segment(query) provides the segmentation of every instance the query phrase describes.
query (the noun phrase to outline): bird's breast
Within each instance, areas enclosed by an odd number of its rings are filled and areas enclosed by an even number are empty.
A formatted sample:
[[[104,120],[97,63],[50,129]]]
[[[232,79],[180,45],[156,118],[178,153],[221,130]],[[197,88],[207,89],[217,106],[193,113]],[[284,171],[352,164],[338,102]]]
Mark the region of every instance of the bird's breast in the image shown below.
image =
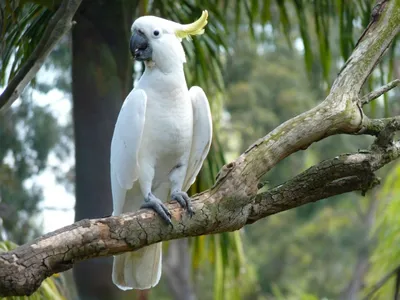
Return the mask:
[[[180,162],[181,158],[189,155],[192,141],[193,123],[193,117],[192,106],[188,91],[182,88],[180,89],[174,89],[156,94],[151,92],[147,93],[148,97],[147,104],[144,130],[142,139],[144,148],[143,151],[151,151],[154,156],[159,160],[163,161],[167,161],[174,166]]]

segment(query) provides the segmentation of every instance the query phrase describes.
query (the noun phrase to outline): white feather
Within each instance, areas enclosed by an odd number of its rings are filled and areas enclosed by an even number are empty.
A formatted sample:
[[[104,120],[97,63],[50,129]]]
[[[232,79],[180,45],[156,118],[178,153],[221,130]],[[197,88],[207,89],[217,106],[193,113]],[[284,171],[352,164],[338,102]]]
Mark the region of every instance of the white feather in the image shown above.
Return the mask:
[[[146,65],[146,69],[136,88],[126,98],[116,124],[111,146],[111,179],[114,210],[114,215],[137,210],[151,192],[163,202],[168,201],[172,181],[176,188],[187,191],[195,179],[210,148],[212,136],[212,124],[210,110],[206,96],[201,88],[193,87],[188,91],[183,70],[185,60],[183,48],[175,33],[175,23],[160,21],[162,19],[151,17],[144,17],[137,20],[132,27],[141,29],[150,38],[153,28],[162,29],[162,33],[157,39],[149,38],[153,53],[152,63]],[[137,251],[115,256],[112,277],[114,283],[121,289],[145,289],[153,287],[159,282],[161,274],[162,247],[159,243],[141,249]]]
[[[146,93],[140,89],[134,89],[127,97],[123,104],[116,123],[111,144],[111,155],[110,159],[111,169],[117,180],[114,184],[118,183],[120,187],[125,190],[128,190],[132,188],[133,184],[138,178],[138,173],[139,169],[138,162],[138,155],[142,138],[145,120],[145,115],[147,100]],[[119,186],[115,186],[112,190],[117,190]],[[119,198],[113,196],[114,200]],[[122,208],[123,203],[119,204]]]
[[[136,211],[143,199],[137,179],[138,179],[139,165],[138,156],[141,143],[145,120],[145,115],[147,99],[146,93],[140,89],[134,89],[127,97],[123,104],[117,120],[111,145],[111,180],[114,210],[112,215],[118,215],[124,212]],[[112,280],[120,289],[125,290],[134,288],[139,289],[146,289],[156,285],[160,279],[161,273],[162,250],[160,243],[136,251],[123,254],[114,257]],[[151,264],[151,268],[147,267]]]
[[[141,289],[148,289],[157,285],[161,277],[162,267],[162,243],[158,243],[143,248],[133,252],[128,252],[120,255],[114,256],[112,279],[115,285],[122,290]],[[140,188],[139,183],[136,181],[132,188],[126,194],[125,203],[122,210],[124,212],[130,212],[138,210],[141,203],[143,203],[143,197]],[[160,185],[160,187],[153,192],[160,199],[165,199],[168,197],[169,189],[168,185]]]
[[[190,97],[192,102],[193,114],[193,133],[191,151],[184,185],[184,189],[186,192],[195,181],[197,176],[208,153],[212,142],[212,119],[208,100],[202,88],[194,85],[189,91]]]

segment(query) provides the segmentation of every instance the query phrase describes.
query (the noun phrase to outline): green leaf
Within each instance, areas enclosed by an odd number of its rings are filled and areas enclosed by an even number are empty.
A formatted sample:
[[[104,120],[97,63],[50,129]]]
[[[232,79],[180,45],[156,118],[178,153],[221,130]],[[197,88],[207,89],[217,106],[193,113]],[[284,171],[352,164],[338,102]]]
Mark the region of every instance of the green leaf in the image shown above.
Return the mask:
[[[291,26],[289,19],[288,13],[285,5],[286,1],[282,0],[276,0],[279,10],[279,16],[281,25],[283,28],[283,32],[287,40],[289,46],[291,47],[292,44],[290,36]]]
[[[312,75],[313,57],[310,40],[310,37],[308,33],[309,29],[307,18],[304,7],[303,0],[293,0],[294,2],[296,12],[299,22],[300,33],[302,40],[304,48],[304,58],[307,72],[310,79]]]
[[[270,13],[271,5],[271,0],[265,0],[261,2],[263,2],[263,5],[261,11],[261,21],[262,25],[265,25],[266,23],[271,21],[271,11]]]

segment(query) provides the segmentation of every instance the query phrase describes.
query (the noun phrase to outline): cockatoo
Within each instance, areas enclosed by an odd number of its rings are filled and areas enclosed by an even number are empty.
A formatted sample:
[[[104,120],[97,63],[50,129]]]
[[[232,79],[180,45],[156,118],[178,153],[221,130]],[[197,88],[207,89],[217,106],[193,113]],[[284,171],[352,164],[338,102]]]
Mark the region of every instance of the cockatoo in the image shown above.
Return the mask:
[[[193,183],[209,151],[212,138],[212,122],[209,104],[206,95],[200,87],[194,86],[188,89],[182,65],[186,62],[184,50],[181,43],[183,38],[202,34],[207,23],[208,13],[204,10],[201,16],[195,23],[184,25],[154,16],[144,16],[137,19],[132,26],[133,34],[130,41],[130,49],[135,60],[145,62],[145,72],[125,100],[118,117],[115,127],[111,145],[111,180],[113,203],[113,216],[143,208],[153,209],[165,222],[171,224],[171,215],[163,201],[176,200],[191,216],[193,212],[190,199],[186,192]],[[112,280],[121,289],[147,289],[155,286],[159,282],[161,274],[162,252],[161,242],[146,247],[134,252],[125,253],[114,257]]]

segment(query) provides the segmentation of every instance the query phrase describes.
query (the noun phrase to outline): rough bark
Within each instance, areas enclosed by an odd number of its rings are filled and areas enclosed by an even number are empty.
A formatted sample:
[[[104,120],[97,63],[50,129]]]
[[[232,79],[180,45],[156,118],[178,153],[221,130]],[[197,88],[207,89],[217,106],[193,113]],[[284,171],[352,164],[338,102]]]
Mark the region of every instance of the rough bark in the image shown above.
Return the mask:
[[[400,156],[400,142],[393,141],[394,133],[400,129],[399,118],[376,120],[367,119],[362,110],[362,106],[374,97],[363,103],[360,94],[361,87],[400,29],[400,0],[382,0],[375,8],[369,25],[360,39],[353,53],[338,75],[327,98],[316,107],[282,124],[273,131],[250,146],[248,150],[235,160],[222,168],[213,187],[209,190],[194,196],[193,205],[196,214],[191,218],[175,203],[166,204],[173,216],[173,226],[167,226],[153,212],[144,210],[115,217],[83,220],[41,237],[12,251],[0,255],[0,296],[30,294],[39,286],[43,279],[56,272],[60,272],[71,268],[76,262],[95,257],[107,256],[128,251],[132,251],[153,243],[186,237],[237,230],[245,225],[270,215],[302,205],[336,195],[352,191],[366,191],[379,182],[373,172]],[[352,134],[372,134],[378,136],[369,150],[351,154],[344,154],[318,164],[285,183],[267,191],[258,186],[260,178],[280,161],[294,152],[306,149],[311,143],[316,142],[328,136],[341,133]],[[97,196],[104,200],[105,196]]]
[[[76,24],[72,31],[72,87],[76,172],[76,192],[75,220],[80,220],[84,218],[96,218],[112,214],[112,207],[109,168],[110,146],[113,129],[122,103],[132,86],[132,62],[129,51],[130,27],[132,23],[134,8],[134,1],[128,0],[106,1],[84,1],[76,14]],[[74,276],[79,296],[83,299],[115,299],[120,291],[112,283],[110,279],[112,264],[112,258],[102,258],[79,263],[74,266]]]
[[[12,251],[0,254],[0,296],[31,294],[40,284],[43,279],[55,273],[64,271],[72,267],[74,263],[91,258],[111,255],[137,249],[156,242],[198,235],[232,231],[269,215],[334,195],[356,190],[366,190],[377,183],[373,171],[400,155],[400,142],[386,148],[366,153],[347,154],[340,157],[325,161],[311,168],[282,185],[261,193],[248,200],[246,205],[241,204],[242,199],[230,198],[216,201],[215,194],[220,192],[218,187],[194,197],[193,206],[196,214],[190,219],[177,203],[166,204],[173,214],[173,227],[167,226],[152,212],[144,210],[115,217],[82,220],[41,237]]]

